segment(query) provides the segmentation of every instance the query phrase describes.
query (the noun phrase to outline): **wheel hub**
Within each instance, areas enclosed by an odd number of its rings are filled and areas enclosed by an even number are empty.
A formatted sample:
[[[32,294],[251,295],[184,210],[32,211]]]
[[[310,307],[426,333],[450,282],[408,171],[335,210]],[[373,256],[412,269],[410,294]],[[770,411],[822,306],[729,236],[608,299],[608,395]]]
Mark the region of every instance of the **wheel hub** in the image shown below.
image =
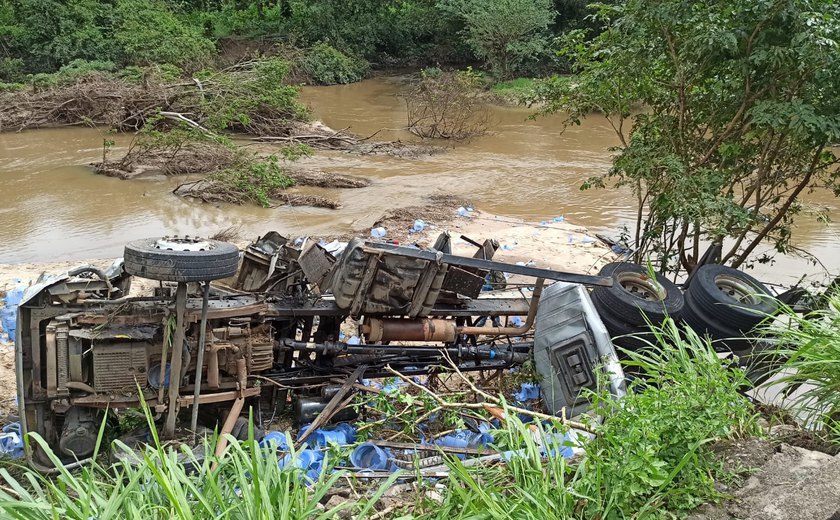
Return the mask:
[[[647,301],[661,301],[665,299],[665,289],[658,283],[654,280],[644,275],[637,273],[621,273],[618,278],[620,286],[628,293],[640,299]]]
[[[720,291],[737,302],[741,303],[754,305],[758,302],[755,296],[757,290],[737,279],[724,275],[720,275],[715,278],[715,284]]]
[[[204,251],[212,249],[212,244],[207,240],[197,237],[192,237],[188,236],[180,237],[176,235],[171,237],[164,237],[155,241],[155,248],[163,250],[196,252],[197,251]]]

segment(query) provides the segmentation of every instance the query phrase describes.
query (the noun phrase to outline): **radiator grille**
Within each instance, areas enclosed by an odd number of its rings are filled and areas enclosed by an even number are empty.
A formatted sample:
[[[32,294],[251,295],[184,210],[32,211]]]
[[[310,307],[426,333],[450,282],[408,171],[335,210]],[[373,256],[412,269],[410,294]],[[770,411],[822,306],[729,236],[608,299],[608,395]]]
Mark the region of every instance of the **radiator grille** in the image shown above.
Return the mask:
[[[95,345],[93,349],[94,387],[97,392],[119,391],[124,390],[130,391],[136,389],[138,381],[141,386],[145,386],[147,379],[147,356],[145,343],[121,343],[119,344],[103,344]]]

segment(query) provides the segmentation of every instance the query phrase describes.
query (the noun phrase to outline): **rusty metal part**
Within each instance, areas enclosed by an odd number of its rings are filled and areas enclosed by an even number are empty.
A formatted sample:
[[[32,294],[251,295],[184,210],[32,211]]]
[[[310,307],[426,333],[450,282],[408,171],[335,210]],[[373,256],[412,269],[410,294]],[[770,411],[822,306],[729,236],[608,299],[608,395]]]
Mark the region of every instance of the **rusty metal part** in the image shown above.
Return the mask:
[[[223,454],[228,442],[228,435],[231,433],[236,421],[242,410],[244,404],[245,398],[242,396],[236,398],[226,419],[219,434],[219,439],[214,453],[217,459]],[[215,471],[218,464],[217,460],[213,465],[210,471]]]
[[[475,335],[498,335],[519,336],[528,332],[533,326],[540,298],[544,284],[544,279],[537,278],[531,299],[530,307],[524,324],[520,327],[470,327],[466,326],[457,328],[460,334]]]
[[[351,389],[354,383],[364,375],[367,365],[360,365],[344,382],[341,387],[330,400],[326,407],[315,419],[306,430],[297,440],[295,446],[298,447],[318,428],[327,423],[335,413],[352,402],[354,396],[350,396],[348,399],[344,399],[346,395]]]
[[[439,301],[432,307],[429,315],[438,316],[465,317],[486,315],[511,316],[527,314],[529,306],[522,298],[481,298],[457,303],[448,303],[444,304]],[[328,317],[337,317],[346,316],[347,311],[339,308],[331,299],[321,299],[315,302],[299,302],[286,298],[279,298],[267,304],[266,317],[307,317],[311,316]]]
[[[237,390],[204,394],[199,397],[198,404],[209,404],[235,400],[241,397],[248,398],[258,396],[262,390],[258,387],[252,387],[241,391]],[[196,401],[193,395],[178,397],[178,405],[187,407],[192,406]]]
[[[96,390],[92,387],[82,382],[71,381],[66,384],[67,389],[79,390],[94,394],[96,393]]]
[[[217,459],[223,454],[228,442],[227,436],[231,433],[236,421],[242,410],[246,396],[247,384],[247,372],[245,360],[242,357],[239,361],[237,378],[240,384],[237,391],[238,396],[234,402],[220,432],[220,436],[215,451],[215,455]],[[215,471],[218,463],[216,460],[211,467],[211,471]]]
[[[207,315],[209,295],[210,283],[205,281],[203,288],[202,311],[200,326],[196,366],[195,385],[193,399],[194,397],[194,404],[191,413],[191,431],[195,432],[197,428],[198,412],[200,401],[201,384],[204,365],[204,359],[206,344]]]
[[[207,384],[210,389],[218,389],[220,385],[219,351],[224,348],[222,345],[215,343],[210,345],[210,349],[207,370]]]
[[[447,347],[436,345],[415,345],[409,346],[374,344],[352,345],[342,342],[327,342],[321,343],[296,341],[286,338],[283,344],[288,349],[313,352],[325,355],[332,356],[348,354],[369,356],[369,361],[374,361],[386,357],[408,357],[416,359],[423,359],[429,362],[441,359],[444,354],[453,359],[462,360],[474,360],[478,359],[503,361],[512,364],[520,364],[525,362],[529,356],[528,352],[532,346],[531,342],[510,344],[504,348],[497,348],[493,346],[478,346],[462,345]]]
[[[456,266],[500,271],[508,273],[559,281],[589,285],[611,287],[613,283],[613,277],[595,276],[564,272],[492,261],[478,258],[470,258],[454,255],[422,250],[390,244],[367,242],[364,250],[372,255],[379,253],[388,252],[407,257]]]
[[[105,273],[105,272],[100,269],[90,265],[84,265],[70,270],[67,272],[68,276],[74,277],[86,272],[90,272],[95,274],[105,283],[107,290],[106,298],[110,298],[111,294],[113,291],[113,287],[109,278]]]
[[[48,396],[54,396],[57,392],[57,365],[56,330],[57,322],[52,320],[46,329],[46,367],[47,373],[46,388]]]
[[[180,379],[183,357],[183,346],[185,338],[185,319],[187,284],[179,281],[176,291],[175,306],[176,320],[172,352],[172,360],[170,364],[169,399],[168,414],[164,425],[163,438],[170,439],[174,437],[178,407],[177,402],[180,391]],[[162,375],[165,376],[165,364],[162,358]],[[165,377],[161,377],[161,387],[165,381]]]
[[[329,287],[328,279],[337,260],[319,244],[315,243],[300,254],[297,261],[301,268],[308,282],[318,287]]]
[[[416,319],[384,318],[368,318],[361,329],[367,340],[374,343],[384,341],[430,341],[455,342],[457,335],[456,324],[453,320],[437,319]]]

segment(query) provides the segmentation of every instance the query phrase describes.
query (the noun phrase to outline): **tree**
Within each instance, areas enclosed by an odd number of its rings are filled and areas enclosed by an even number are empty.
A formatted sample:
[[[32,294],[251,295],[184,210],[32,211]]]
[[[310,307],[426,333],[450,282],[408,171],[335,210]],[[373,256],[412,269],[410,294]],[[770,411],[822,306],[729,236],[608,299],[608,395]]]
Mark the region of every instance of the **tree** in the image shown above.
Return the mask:
[[[34,72],[51,71],[75,59],[94,60],[108,60],[114,57],[113,47],[110,43],[111,7],[108,2],[96,0],[5,0],[0,10],[6,20],[0,28],[0,44],[4,38],[3,33],[9,34],[8,42],[2,44],[3,51],[24,59],[28,70]]]
[[[548,47],[545,35],[556,14],[552,9],[552,2],[548,0],[441,0],[438,5],[443,11],[456,14],[464,20],[466,41],[478,57],[485,60],[499,78],[508,80],[524,61],[537,57]]]
[[[634,235],[637,260],[654,256],[661,271],[694,268],[702,244],[712,241],[724,243],[723,261],[737,267],[753,261],[757,246],[770,242],[778,252],[790,252],[794,217],[802,212],[801,195],[811,189],[828,188],[839,194],[837,158],[831,145],[840,141],[840,8],[836,0],[737,0],[718,2],[694,0],[627,1],[617,6],[600,5],[598,12],[607,29],[588,43],[580,31],[569,36],[562,52],[575,64],[578,76],[553,78],[542,87],[547,112],[565,112],[568,126],[597,111],[607,117],[620,141],[611,171],[603,177],[592,179],[583,187],[628,186],[636,197],[638,211]]]
[[[117,0],[115,11],[116,22],[114,32],[114,38],[128,63],[142,64],[159,63],[168,63],[196,71],[209,62],[215,49],[213,42],[203,36],[200,28],[186,24],[161,0]]]

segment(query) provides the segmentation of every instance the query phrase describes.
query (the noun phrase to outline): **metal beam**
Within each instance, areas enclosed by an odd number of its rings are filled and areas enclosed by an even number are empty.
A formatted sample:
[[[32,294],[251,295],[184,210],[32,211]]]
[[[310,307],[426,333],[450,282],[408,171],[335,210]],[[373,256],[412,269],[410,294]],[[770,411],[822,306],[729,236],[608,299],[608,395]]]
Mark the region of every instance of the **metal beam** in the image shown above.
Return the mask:
[[[595,276],[564,272],[547,269],[510,264],[488,260],[453,255],[382,243],[367,243],[365,249],[369,253],[388,252],[406,257],[464,267],[499,271],[533,277],[580,284],[610,287],[614,284],[612,277]]]

